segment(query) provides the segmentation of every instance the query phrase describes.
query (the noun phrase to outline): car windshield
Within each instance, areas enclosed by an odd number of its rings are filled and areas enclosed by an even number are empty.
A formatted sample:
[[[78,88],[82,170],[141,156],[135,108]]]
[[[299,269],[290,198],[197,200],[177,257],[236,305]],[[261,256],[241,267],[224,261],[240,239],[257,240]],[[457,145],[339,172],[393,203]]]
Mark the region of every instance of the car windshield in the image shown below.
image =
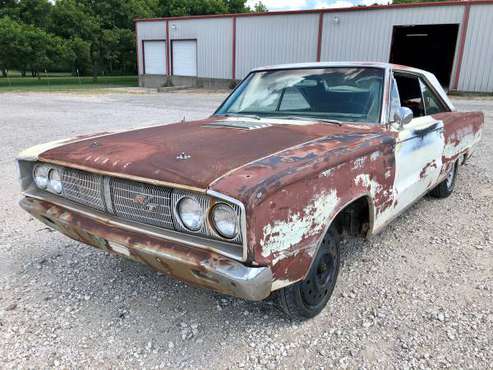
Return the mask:
[[[313,118],[321,120],[329,120],[378,123],[380,119],[383,89],[384,70],[380,68],[337,68],[294,69],[265,71],[251,73],[217,111],[216,115],[249,115],[257,117],[296,118]]]

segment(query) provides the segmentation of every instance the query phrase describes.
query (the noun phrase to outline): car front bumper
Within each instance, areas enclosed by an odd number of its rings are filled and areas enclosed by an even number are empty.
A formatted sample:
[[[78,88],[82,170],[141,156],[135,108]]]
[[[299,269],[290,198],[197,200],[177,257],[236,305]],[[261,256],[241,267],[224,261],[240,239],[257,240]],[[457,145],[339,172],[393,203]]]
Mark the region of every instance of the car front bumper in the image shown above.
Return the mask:
[[[138,231],[134,228],[128,229],[118,223],[114,223],[111,219],[103,219],[99,217],[94,217],[70,208],[41,199],[25,196],[20,201],[20,206],[30,214],[44,223],[71,238],[105,251],[122,255],[145,264],[168,275],[196,286],[208,288],[218,292],[249,300],[258,301],[270,296],[272,285],[272,273],[269,267],[248,267],[237,261],[219,254],[212,251],[187,246]]]

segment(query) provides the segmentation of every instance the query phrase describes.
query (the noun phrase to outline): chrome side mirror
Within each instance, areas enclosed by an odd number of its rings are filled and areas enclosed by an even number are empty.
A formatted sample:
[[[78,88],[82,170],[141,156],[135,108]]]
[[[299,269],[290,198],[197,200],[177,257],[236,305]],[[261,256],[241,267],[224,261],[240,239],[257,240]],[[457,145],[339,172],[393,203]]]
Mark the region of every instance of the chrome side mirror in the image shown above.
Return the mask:
[[[407,107],[400,107],[394,114],[394,122],[398,124],[400,128],[409,123],[410,123],[413,118],[413,113],[411,109]]]

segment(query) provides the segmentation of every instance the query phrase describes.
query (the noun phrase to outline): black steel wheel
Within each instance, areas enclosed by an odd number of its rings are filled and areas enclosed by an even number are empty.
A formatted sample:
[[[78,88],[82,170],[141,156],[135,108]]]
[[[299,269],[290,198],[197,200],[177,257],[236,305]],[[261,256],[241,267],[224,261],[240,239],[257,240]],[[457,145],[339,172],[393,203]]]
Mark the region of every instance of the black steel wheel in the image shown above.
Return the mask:
[[[303,320],[314,317],[321,312],[326,305],[331,296],[335,286],[338,274],[340,262],[339,251],[339,245],[337,235],[330,229],[325,236],[313,261],[305,280],[282,289],[277,292],[277,300],[282,310],[291,318],[299,320]]]
[[[428,193],[433,197],[441,199],[447,197],[451,195],[455,187],[456,180],[458,171],[458,161],[456,161],[450,169],[445,179],[432,190]]]

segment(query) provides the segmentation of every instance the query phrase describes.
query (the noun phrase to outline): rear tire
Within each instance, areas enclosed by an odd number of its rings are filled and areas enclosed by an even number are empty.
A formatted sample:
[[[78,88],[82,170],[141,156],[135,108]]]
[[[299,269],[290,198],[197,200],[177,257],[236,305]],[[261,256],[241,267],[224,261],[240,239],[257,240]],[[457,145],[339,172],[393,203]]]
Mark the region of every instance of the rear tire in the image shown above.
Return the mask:
[[[315,257],[309,272],[304,280],[290,286],[283,288],[276,292],[276,299],[278,304],[287,316],[296,320],[304,320],[312,318],[320,313],[325,307],[333,292],[336,282],[339,270],[340,261],[338,236],[333,230],[329,230],[325,236]]]
[[[455,187],[456,180],[458,171],[458,162],[457,160],[449,171],[446,178],[432,190],[429,193],[432,197],[440,199],[446,198],[451,195]]]

